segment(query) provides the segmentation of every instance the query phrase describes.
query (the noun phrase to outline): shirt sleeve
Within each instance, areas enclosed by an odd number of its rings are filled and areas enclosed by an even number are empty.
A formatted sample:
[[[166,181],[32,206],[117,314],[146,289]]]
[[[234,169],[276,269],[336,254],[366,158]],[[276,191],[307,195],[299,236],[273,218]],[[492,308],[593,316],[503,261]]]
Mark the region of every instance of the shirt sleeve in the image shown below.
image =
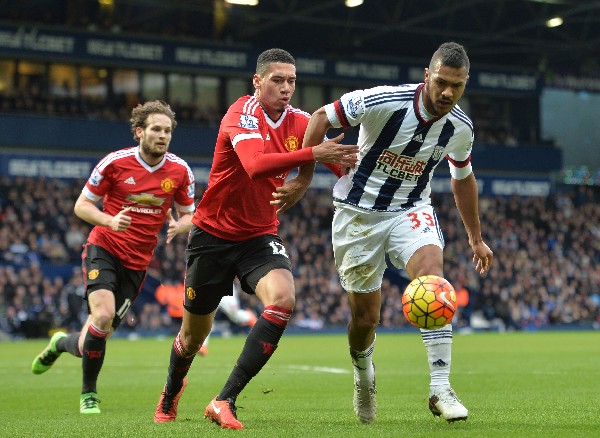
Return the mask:
[[[110,178],[111,168],[110,164],[113,160],[112,153],[105,157],[95,166],[82,191],[83,194],[89,199],[95,202],[101,200],[108,191],[111,185]]]
[[[324,165],[333,173],[339,178],[341,178],[343,175],[344,177],[344,172],[342,170],[341,165],[326,163],[321,163]]]
[[[457,147],[445,157],[448,159],[451,176],[455,179],[460,180],[465,178],[472,173],[471,155],[474,137],[472,131],[469,131],[457,137]]]
[[[342,128],[346,129],[352,126],[358,125],[361,121],[362,116],[366,113],[364,102],[364,90],[357,90],[352,92],[344,94],[344,95],[332,103],[325,105],[325,110],[330,123],[335,128]]]
[[[176,211],[190,213],[188,212],[194,212],[195,208],[195,181],[193,173],[191,169],[187,163],[183,163],[185,170],[184,182],[177,192],[176,191],[174,198]]]
[[[251,179],[257,179],[277,176],[303,165],[314,162],[312,148],[304,148],[293,152],[277,153],[264,153],[265,141],[261,132],[262,123],[266,123],[261,118],[253,113],[245,113],[241,105],[230,107],[223,125],[223,134],[229,136],[233,148],[245,170]]]
[[[295,168],[315,161],[314,160],[311,147],[301,149],[293,152],[264,154],[264,141],[256,139],[247,139],[242,142],[241,148],[239,144],[235,147],[236,152],[245,170],[252,179],[272,177],[291,170]]]

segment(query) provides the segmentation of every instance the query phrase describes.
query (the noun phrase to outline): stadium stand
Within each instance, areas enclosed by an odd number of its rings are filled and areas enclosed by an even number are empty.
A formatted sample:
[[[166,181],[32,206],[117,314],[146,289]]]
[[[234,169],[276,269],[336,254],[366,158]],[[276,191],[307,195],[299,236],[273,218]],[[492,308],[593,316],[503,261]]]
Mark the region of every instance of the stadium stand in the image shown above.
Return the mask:
[[[480,279],[472,268],[462,227],[450,195],[438,195],[434,199],[440,221],[445,231],[446,275],[457,289],[467,289],[469,297],[468,306],[460,311],[455,324],[463,330],[534,330],[560,327],[587,328],[600,326],[600,225],[600,192],[599,188],[581,186],[569,188],[546,197],[481,197],[481,212],[488,240],[493,243],[497,264],[487,277]],[[89,228],[84,223],[72,220],[72,206],[84,182],[31,178],[2,178],[0,182],[2,201],[0,209],[0,328],[4,337],[15,338],[44,337],[52,329],[77,330],[86,316],[80,298],[83,292],[79,259],[79,247]],[[349,316],[349,310],[332,261],[330,222],[333,213],[329,190],[311,189],[300,203],[282,217],[281,236],[288,244],[296,279],[297,305],[290,328],[299,330],[344,329]],[[184,270],[185,236],[180,236],[169,246],[162,235],[149,274],[151,278],[132,310],[123,332],[162,333],[171,330],[171,321],[166,309],[155,301],[154,292],[160,282],[173,283],[180,281]],[[384,285],[384,300],[381,325],[383,329],[395,330],[409,327],[402,313],[399,297],[407,281],[391,271]],[[244,304],[259,311],[257,302],[243,295]]]

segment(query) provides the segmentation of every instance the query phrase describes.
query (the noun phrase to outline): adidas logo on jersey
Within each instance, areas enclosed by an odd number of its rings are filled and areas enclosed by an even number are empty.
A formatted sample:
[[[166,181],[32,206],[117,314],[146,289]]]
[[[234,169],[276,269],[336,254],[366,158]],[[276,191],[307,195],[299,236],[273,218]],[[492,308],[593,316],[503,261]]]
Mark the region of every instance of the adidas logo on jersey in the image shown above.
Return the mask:
[[[270,141],[270,136],[267,132],[266,139],[264,140],[269,141]]]
[[[124,183],[127,184],[135,185],[136,183],[134,179],[131,176],[125,180]]]
[[[418,134],[412,138],[412,141],[419,142],[417,143],[422,143],[424,142],[424,138],[422,134]]]

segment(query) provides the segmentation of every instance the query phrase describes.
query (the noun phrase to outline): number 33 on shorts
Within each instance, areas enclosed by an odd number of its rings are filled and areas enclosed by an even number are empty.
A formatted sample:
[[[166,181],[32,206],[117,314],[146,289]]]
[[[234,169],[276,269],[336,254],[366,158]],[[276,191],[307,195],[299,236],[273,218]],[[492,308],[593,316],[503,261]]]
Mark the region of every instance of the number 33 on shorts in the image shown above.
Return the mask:
[[[435,228],[437,227],[436,225],[435,216],[427,212],[412,212],[407,215],[411,222],[411,229],[415,230],[423,226]]]

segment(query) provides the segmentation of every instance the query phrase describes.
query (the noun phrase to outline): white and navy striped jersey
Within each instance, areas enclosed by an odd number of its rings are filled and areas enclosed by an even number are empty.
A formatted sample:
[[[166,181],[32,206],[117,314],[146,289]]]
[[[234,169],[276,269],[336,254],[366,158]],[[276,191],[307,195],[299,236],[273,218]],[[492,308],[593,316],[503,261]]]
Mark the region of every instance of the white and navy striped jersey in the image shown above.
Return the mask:
[[[407,84],[398,86],[383,86],[350,92],[325,107],[329,122],[336,128],[360,125],[358,142],[360,149],[358,162],[355,168],[337,182],[333,191],[334,201],[363,209],[381,211],[400,211],[419,205],[430,203],[431,179],[435,168],[446,155],[449,161],[452,177],[463,179],[471,173],[470,159],[474,135],[472,121],[457,105],[444,117],[428,118],[423,113],[424,107],[420,100],[424,84]]]

